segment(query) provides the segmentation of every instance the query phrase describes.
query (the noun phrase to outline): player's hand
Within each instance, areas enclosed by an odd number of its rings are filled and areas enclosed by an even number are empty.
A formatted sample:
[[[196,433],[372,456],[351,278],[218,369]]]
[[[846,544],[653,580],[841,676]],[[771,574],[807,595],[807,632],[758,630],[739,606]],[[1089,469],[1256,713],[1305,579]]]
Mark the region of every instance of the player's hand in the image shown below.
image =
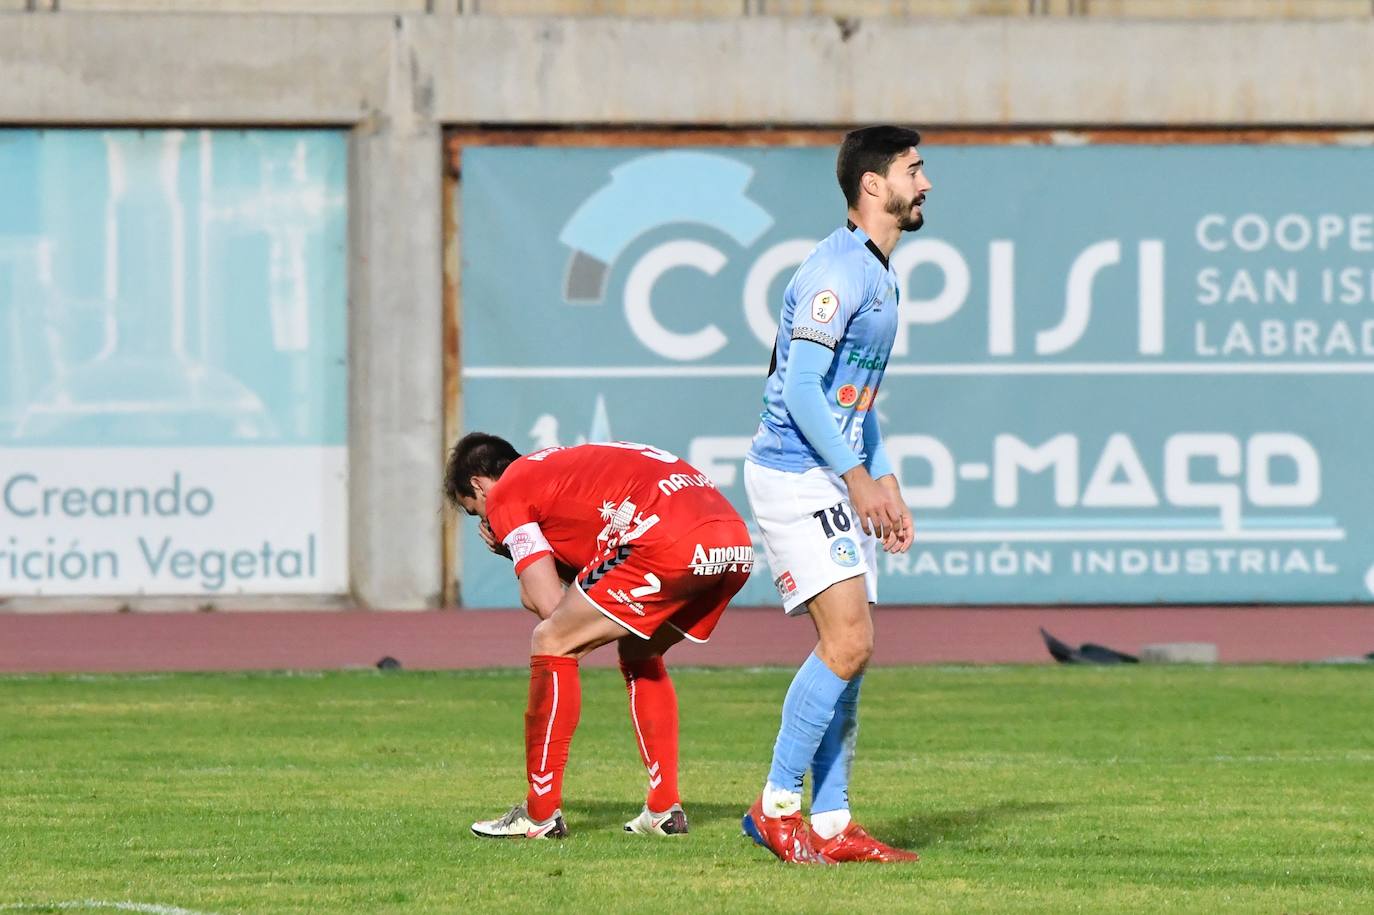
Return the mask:
[[[900,531],[905,507],[894,492],[874,481],[865,468],[860,464],[843,475],[859,525],[866,532],[882,540],[885,548],[889,537],[893,531]]]
[[[479,535],[488,548],[495,554],[507,558],[511,556],[509,549],[499,542],[496,538],[487,520],[483,519],[479,523],[478,531]]]
[[[889,492],[896,501],[902,516],[901,523],[889,533],[882,544],[885,551],[891,553],[904,553],[908,551],[914,539],[914,521],[902,495],[895,475],[888,474],[878,480],[879,485]]]

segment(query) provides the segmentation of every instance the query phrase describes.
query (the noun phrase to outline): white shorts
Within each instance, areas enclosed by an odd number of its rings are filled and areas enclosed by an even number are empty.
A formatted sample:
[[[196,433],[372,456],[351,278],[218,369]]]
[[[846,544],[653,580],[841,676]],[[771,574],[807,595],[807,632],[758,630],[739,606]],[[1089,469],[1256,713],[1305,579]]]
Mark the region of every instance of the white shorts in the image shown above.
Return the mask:
[[[802,472],[781,471],[744,461],[744,483],[756,523],[761,531],[765,553],[786,613],[790,615],[806,612],[805,602],[838,582],[864,574],[869,603],[876,602],[877,539],[860,528],[843,482],[828,468],[815,468]]]

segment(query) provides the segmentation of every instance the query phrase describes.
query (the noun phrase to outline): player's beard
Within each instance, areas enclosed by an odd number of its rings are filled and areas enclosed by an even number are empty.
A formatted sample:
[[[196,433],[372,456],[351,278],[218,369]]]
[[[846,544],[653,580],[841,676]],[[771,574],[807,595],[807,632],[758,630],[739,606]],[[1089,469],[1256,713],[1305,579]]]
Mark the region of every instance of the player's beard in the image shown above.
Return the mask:
[[[920,230],[924,222],[923,212],[913,215],[913,209],[915,205],[915,197],[904,199],[894,192],[890,192],[886,208],[887,212],[895,217],[899,229],[904,232]]]

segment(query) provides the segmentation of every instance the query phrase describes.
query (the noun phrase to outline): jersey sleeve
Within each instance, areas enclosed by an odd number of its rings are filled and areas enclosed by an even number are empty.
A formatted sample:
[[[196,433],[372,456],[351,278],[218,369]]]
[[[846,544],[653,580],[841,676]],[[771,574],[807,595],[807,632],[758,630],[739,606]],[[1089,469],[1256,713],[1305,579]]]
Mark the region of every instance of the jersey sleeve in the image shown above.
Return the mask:
[[[800,433],[837,475],[843,475],[859,463],[859,459],[844,440],[826,399],[823,380],[830,367],[834,355],[832,351],[808,340],[796,340],[792,343],[787,376],[783,385],[782,397],[788,412]]]
[[[874,480],[894,473],[894,469],[887,455],[880,427],[880,424],[875,407],[864,416],[862,435],[866,457],[866,467]]]
[[[792,316],[791,339],[814,342],[831,350],[836,350],[850,321],[866,301],[867,279],[864,263],[848,256],[822,260],[815,264],[808,262],[798,274],[793,286],[794,311]]]
[[[515,528],[502,542],[510,551],[515,573],[518,576],[530,565],[542,556],[553,554],[552,549],[536,522],[531,521]]]
[[[534,490],[535,482],[525,468],[517,463],[510,467],[489,494],[487,504],[487,520],[495,537],[510,550],[517,575],[541,556],[552,554],[552,550],[539,526],[540,515]]]

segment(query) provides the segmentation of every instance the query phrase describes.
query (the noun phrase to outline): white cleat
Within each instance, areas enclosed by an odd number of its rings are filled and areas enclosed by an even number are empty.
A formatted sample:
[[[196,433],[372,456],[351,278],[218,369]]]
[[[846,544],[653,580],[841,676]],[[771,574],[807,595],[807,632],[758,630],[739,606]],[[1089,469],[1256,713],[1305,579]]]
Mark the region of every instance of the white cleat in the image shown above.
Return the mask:
[[[641,835],[674,836],[688,833],[688,824],[684,809],[676,804],[664,813],[652,813],[646,805],[639,815],[623,825],[625,832]]]
[[[497,819],[474,822],[470,828],[474,835],[485,838],[514,838],[537,839],[560,838],[566,837],[568,833],[561,811],[557,809],[549,819],[539,822],[533,821],[530,817],[524,801],[514,807],[505,815]]]

